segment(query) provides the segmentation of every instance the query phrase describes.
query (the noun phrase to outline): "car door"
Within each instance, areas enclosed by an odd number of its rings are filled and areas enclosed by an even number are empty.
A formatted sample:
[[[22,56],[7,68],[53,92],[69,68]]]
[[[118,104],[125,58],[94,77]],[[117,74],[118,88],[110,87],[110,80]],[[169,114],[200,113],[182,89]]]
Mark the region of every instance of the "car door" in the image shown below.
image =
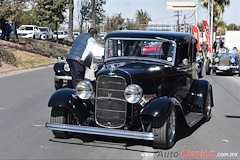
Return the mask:
[[[35,26],[34,29],[34,31],[36,39],[40,39],[40,29],[39,31],[38,27]]]
[[[186,40],[179,42],[178,45],[176,57],[175,59],[176,73],[175,77],[176,81],[176,90],[175,95],[181,103],[187,95],[190,89],[191,85],[192,82],[194,78],[193,75],[194,69],[193,65],[192,50],[192,42],[188,40]]]

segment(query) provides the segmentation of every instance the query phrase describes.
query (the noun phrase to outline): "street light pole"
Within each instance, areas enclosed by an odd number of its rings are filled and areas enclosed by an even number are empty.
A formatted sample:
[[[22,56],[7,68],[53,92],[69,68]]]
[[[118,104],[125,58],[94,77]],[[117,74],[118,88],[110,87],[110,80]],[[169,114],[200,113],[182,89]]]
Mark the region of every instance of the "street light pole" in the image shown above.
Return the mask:
[[[210,44],[212,47],[213,41],[213,8],[214,0],[209,0],[208,3],[208,10],[209,14],[208,19],[210,31]]]

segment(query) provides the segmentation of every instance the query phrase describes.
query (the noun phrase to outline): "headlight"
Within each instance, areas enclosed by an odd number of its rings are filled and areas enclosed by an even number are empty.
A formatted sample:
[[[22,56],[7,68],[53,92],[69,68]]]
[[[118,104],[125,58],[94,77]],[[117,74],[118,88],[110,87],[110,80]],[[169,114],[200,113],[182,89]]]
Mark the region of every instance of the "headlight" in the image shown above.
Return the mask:
[[[230,60],[231,63],[234,63],[235,61],[234,57],[233,59],[232,57]]]
[[[219,58],[218,57],[213,60],[217,63],[219,62]]]
[[[93,67],[95,73],[98,69],[98,64],[94,63],[93,62]]]
[[[91,98],[91,97],[93,94],[93,87],[91,83],[88,81],[84,80],[82,81],[81,81],[77,84],[76,91],[77,94],[80,99],[87,99]]]
[[[126,100],[130,103],[136,103],[140,101],[142,97],[142,92],[143,92],[141,87],[140,86],[135,84],[130,84],[132,85],[128,85],[125,90],[124,92],[124,96]]]
[[[70,70],[69,64],[67,63],[65,64],[64,65],[64,70],[67,72],[71,71]]]

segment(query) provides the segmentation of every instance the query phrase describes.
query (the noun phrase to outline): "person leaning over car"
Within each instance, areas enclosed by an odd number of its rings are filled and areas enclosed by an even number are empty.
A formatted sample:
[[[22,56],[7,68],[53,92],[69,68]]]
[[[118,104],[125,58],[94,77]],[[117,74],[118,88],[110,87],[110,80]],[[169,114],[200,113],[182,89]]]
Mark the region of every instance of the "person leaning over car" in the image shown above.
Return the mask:
[[[77,84],[84,79],[85,72],[85,68],[88,67],[90,67],[92,60],[92,58],[93,56],[91,52],[91,48],[95,42],[95,38],[97,34],[97,30],[94,28],[90,28],[87,33],[82,34],[78,36],[77,37],[73,43],[73,44],[68,55],[67,55],[66,59],[69,65],[70,69],[70,73],[72,77],[72,86],[69,87],[74,88],[76,88]]]

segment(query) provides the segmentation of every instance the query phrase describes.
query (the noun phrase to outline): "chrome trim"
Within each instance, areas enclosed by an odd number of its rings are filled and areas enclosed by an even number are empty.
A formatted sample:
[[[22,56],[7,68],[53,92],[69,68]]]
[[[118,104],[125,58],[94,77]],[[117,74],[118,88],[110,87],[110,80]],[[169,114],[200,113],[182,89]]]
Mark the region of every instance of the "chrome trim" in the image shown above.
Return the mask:
[[[72,77],[70,76],[55,76],[55,79],[59,79],[68,80],[72,80]]]
[[[154,134],[151,132],[142,132],[125,130],[115,129],[104,128],[96,127],[83,126],[64,124],[52,123],[46,122],[45,127],[48,129],[52,130],[56,130],[70,132],[82,133],[89,134],[99,135],[116,137],[127,138],[137,139],[146,140],[154,140]]]
[[[126,102],[125,105],[125,119],[124,123],[120,126],[116,127],[111,127],[111,129],[116,128],[122,127],[126,122],[127,116],[127,101],[124,99],[117,98],[111,97],[95,97],[95,99],[109,99]],[[99,85],[98,80],[100,77],[109,77],[119,78],[123,79],[125,83],[125,87],[124,90],[122,90],[124,94],[124,91],[127,85],[126,83],[126,79],[124,77],[120,76],[113,75],[113,76],[104,75],[100,75],[100,76],[99,75],[96,81],[97,82],[96,89],[96,95],[98,95],[98,93],[97,92],[99,87],[97,86]],[[97,114],[95,114],[95,119],[96,123],[97,124],[102,127],[107,127],[99,123],[97,118]],[[94,103],[96,104],[95,107],[95,113],[97,112],[97,101]],[[121,91],[120,89],[119,91]]]
[[[93,99],[101,99],[114,100],[126,102],[128,102],[124,99],[117,98],[109,97],[97,97]]]
[[[213,68],[217,68],[221,65],[216,64],[212,65],[210,63],[209,67]],[[227,67],[235,69],[238,69],[240,67],[238,66],[225,66]]]

